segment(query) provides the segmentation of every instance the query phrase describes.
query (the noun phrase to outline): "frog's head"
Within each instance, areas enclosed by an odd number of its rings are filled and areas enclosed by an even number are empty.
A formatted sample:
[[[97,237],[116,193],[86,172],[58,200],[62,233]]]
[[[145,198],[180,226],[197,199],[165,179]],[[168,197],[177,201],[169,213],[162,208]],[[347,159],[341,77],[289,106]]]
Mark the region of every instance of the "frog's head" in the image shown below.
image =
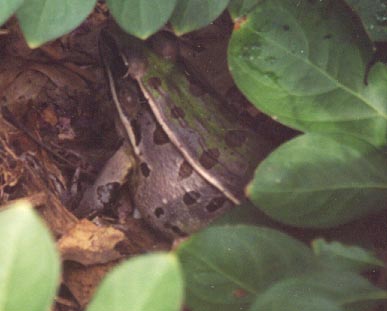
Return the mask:
[[[99,39],[99,48],[102,61],[105,67],[111,68],[114,76],[124,78],[128,76],[134,79],[141,78],[147,70],[148,66],[147,53],[142,42],[138,39],[125,33],[115,25],[110,25],[101,31]]]
[[[145,41],[143,41],[126,33],[115,24],[111,24],[102,30],[99,39],[99,47],[103,60],[104,66],[110,67],[116,77],[125,77],[129,76],[133,79],[137,81],[141,79],[147,74],[152,74],[153,71],[164,74],[168,74],[171,68],[178,58],[179,52],[178,43],[176,37],[170,33],[165,31],[160,32]]]

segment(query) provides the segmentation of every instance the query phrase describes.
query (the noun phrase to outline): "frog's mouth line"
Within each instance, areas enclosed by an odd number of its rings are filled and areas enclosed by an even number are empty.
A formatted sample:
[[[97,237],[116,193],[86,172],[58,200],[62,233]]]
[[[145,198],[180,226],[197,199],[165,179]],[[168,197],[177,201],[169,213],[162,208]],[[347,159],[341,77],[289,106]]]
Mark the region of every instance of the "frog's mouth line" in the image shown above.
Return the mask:
[[[137,139],[136,140],[136,135],[132,129],[129,118],[127,118],[123,110],[121,105],[120,105],[117,93],[113,76],[109,66],[106,66],[105,70],[108,78],[109,86],[111,92],[112,98],[119,115],[120,119],[120,120],[123,124],[128,137],[131,142],[135,142]],[[132,144],[132,146],[136,154],[140,153],[139,152],[138,146],[136,144]]]

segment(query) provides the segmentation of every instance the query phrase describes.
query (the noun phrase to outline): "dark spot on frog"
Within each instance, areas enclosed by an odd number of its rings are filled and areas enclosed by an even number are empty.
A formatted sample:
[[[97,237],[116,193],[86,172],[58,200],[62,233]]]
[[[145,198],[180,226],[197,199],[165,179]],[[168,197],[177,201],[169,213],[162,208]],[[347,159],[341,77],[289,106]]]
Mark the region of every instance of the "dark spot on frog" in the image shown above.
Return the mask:
[[[206,210],[211,213],[216,211],[217,210],[221,208],[226,201],[226,198],[224,197],[216,197],[218,198],[213,198],[210,202],[206,207]]]
[[[188,191],[190,192],[186,192],[183,197],[183,202],[187,205],[191,205],[197,203],[197,200],[200,198],[201,194],[195,191]]]
[[[287,31],[291,30],[290,29],[289,25],[286,25],[286,24],[282,26],[283,30]]]
[[[332,34],[327,34],[322,38],[324,39],[328,39],[332,38]]]
[[[159,218],[165,214],[164,209],[161,207],[157,207],[154,211],[155,216],[158,218]]]
[[[133,131],[133,133],[135,137],[135,145],[138,146],[141,141],[141,128],[137,121],[133,119],[130,123]]]
[[[187,178],[192,174],[193,170],[192,166],[185,160],[181,163],[179,170],[178,176],[183,179]]]
[[[218,162],[218,157],[219,159],[220,154],[219,150],[217,148],[213,148],[211,149],[205,150],[202,154],[199,159],[200,164],[206,169],[210,169],[214,167]]]
[[[148,82],[149,84],[152,88],[157,90],[161,85],[161,79],[157,77],[152,77],[150,78],[149,78]]]
[[[177,106],[173,106],[171,109],[171,116],[176,119],[181,118],[183,119],[185,117],[185,113],[183,109]]]
[[[158,125],[157,123],[156,128],[153,134],[153,142],[157,145],[162,145],[170,142],[170,141],[167,135],[163,130],[159,124]]]
[[[231,148],[234,148],[242,146],[245,142],[247,138],[246,133],[245,131],[241,130],[230,130],[226,132],[225,137],[225,141],[227,145]]]
[[[142,174],[144,177],[148,177],[150,174],[150,170],[148,166],[145,162],[142,162],[140,165],[140,169],[142,173]]]

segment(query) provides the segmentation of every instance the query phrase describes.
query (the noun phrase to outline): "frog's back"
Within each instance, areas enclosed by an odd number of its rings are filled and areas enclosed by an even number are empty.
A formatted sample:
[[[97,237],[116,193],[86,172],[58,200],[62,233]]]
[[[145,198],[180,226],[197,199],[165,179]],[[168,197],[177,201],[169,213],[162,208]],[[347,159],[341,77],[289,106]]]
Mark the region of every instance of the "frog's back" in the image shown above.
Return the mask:
[[[188,235],[198,230],[233,206],[232,202],[227,199],[218,189],[208,184],[206,180],[195,171],[171,142],[155,120],[147,106],[138,113],[136,120],[136,129],[141,135],[136,147],[140,159],[138,177],[134,200],[135,205],[150,224],[169,237]]]
[[[213,185],[222,191],[230,199],[238,204],[244,196],[244,188],[252,176],[254,170],[257,165],[271,150],[270,144],[261,136],[244,125],[238,115],[234,115],[228,111],[226,105],[217,98],[206,92],[198,85],[189,80],[179,66],[165,60],[146,49],[148,62],[147,69],[138,80],[143,91],[155,116],[170,139],[181,152],[189,163],[206,179]]]

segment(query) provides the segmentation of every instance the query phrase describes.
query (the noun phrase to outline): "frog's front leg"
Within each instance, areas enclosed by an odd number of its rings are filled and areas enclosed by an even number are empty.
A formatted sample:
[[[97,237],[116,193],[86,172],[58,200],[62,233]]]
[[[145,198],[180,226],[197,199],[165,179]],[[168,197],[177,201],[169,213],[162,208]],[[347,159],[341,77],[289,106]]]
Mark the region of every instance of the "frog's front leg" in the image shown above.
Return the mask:
[[[119,196],[119,192],[124,184],[126,184],[130,175],[134,174],[135,170],[135,159],[128,142],[124,141],[122,145],[105,164],[96,180],[92,186],[86,190],[78,207],[74,211],[75,214],[80,217],[91,217],[105,210],[116,207]]]

